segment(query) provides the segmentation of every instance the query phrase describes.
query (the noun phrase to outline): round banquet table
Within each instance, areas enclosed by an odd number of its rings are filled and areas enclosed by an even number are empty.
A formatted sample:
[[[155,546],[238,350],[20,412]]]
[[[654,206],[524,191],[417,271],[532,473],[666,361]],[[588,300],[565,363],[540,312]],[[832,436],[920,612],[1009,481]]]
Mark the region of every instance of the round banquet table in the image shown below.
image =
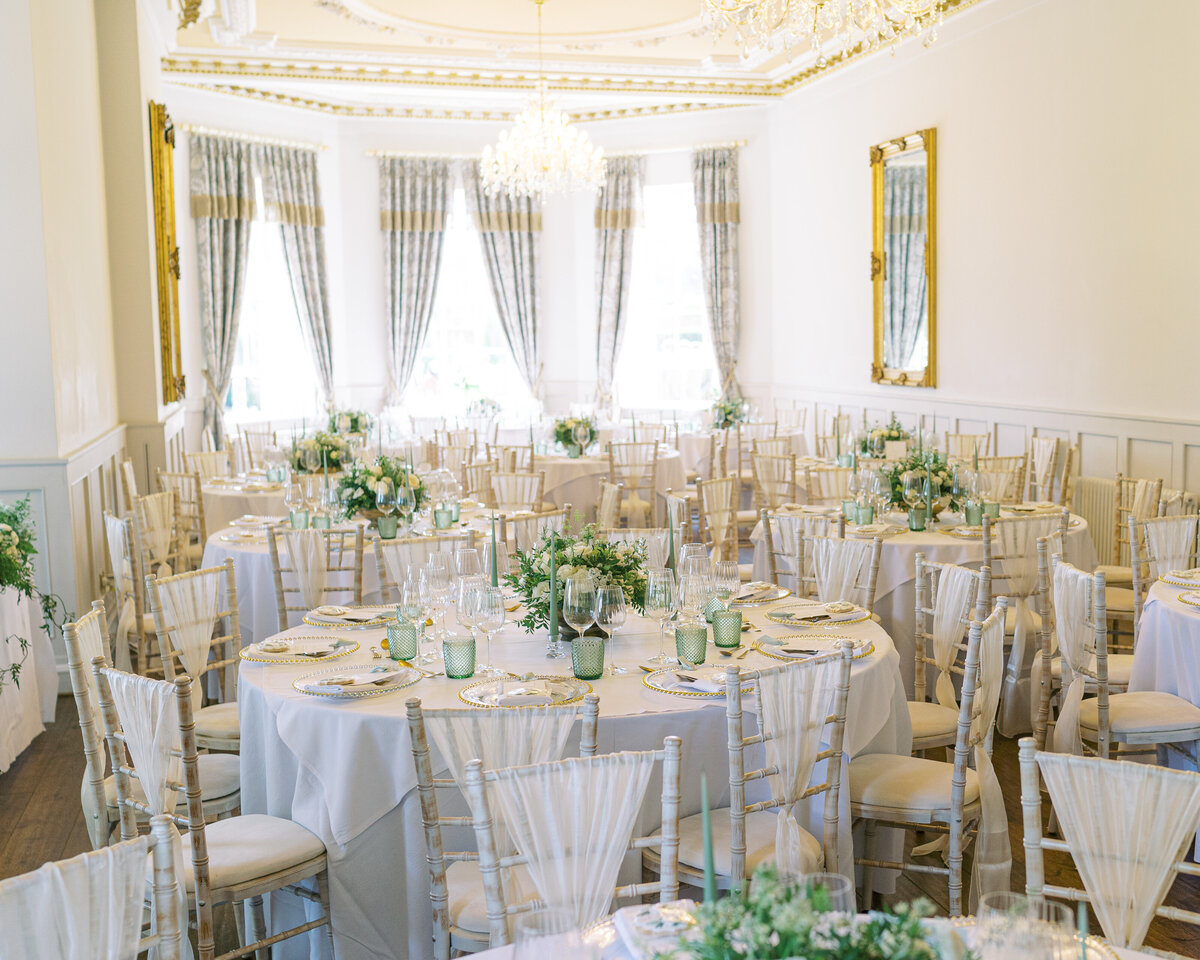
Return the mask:
[[[927,561],[957,564],[976,568],[982,565],[983,549],[981,540],[963,540],[932,530],[913,532],[905,529],[901,534],[883,538],[874,610],[900,653],[900,668],[906,690],[911,697],[914,688],[915,650],[913,623],[915,600],[914,574],[916,553],[923,553]],[[1067,560],[1081,569],[1092,570],[1099,564],[1087,521],[1072,514],[1066,545]],[[752,531],[751,538],[754,545],[754,579],[768,579],[769,565],[760,522]],[[945,515],[943,525],[948,527],[961,519],[960,515]],[[854,525],[847,524],[847,536],[853,536]],[[896,514],[895,524],[901,522]]]
[[[1200,607],[1184,603],[1178,598],[1188,590],[1183,587],[1157,581],[1150,586],[1142,613],[1129,686],[1130,691],[1155,691],[1175,694],[1200,707]],[[1200,590],[1200,581],[1194,588]]]
[[[703,476],[707,470],[710,445],[711,432],[687,433],[680,432],[678,445],[685,471],[689,473],[697,473]],[[806,435],[801,432],[785,432],[778,433],[779,437],[790,436],[792,453],[802,457],[808,455],[808,445]],[[736,437],[736,431],[729,431],[731,443]],[[736,460],[736,451],[731,449],[730,453]],[[730,464],[731,468],[737,465]]]
[[[558,507],[568,504],[589,518],[593,516],[595,505],[599,498],[600,480],[610,474],[610,464],[607,454],[570,458],[564,455],[536,455],[535,471],[545,471],[544,499]],[[663,496],[668,489],[681,490],[685,484],[683,465],[679,452],[669,448],[659,454],[656,478],[656,495]]]
[[[202,485],[202,495],[207,529],[215,531],[227,527],[236,519],[244,515],[271,516],[286,513],[284,501],[285,492],[282,484],[268,484],[262,481],[243,481],[230,478],[228,482],[208,482]]]
[[[367,700],[333,701],[296,692],[291,682],[313,667],[243,662],[240,669],[239,700],[243,812],[291,817],[321,837],[328,850],[333,922],[339,960],[431,955],[431,911],[423,829],[405,714],[405,700],[418,696],[427,707],[463,707],[457,692],[472,681],[426,678],[398,692]],[[723,698],[700,700],[657,692],[644,685],[637,663],[658,650],[657,623],[634,615],[617,635],[617,658],[631,673],[592,682],[600,698],[599,751],[658,749],[668,734],[683,737],[681,817],[699,813],[699,774],[706,768],[714,806],[728,805],[726,722]],[[907,755],[911,749],[911,732],[895,648],[879,625],[869,621],[841,628],[839,634],[873,640],[874,650],[854,662],[845,741],[848,756],[880,752]],[[545,660],[545,633],[529,635],[511,620],[492,642],[491,659],[511,671],[570,674],[570,659]],[[270,905],[281,922],[298,922],[307,907],[292,895],[275,894]],[[324,937],[319,930],[308,941],[279,947],[281,957],[325,957]],[[645,833],[659,826],[657,788],[651,787],[635,828]],[[341,632],[360,641],[361,648],[339,663],[368,660],[367,647],[383,637],[382,629]],[[446,849],[474,849],[474,838],[468,830],[446,830]],[[466,814],[466,807],[441,793],[438,802],[443,815]],[[820,797],[809,806],[807,828],[821,836]],[[748,668],[771,666],[780,662],[754,651],[742,661]],[[790,629],[767,623],[761,608],[745,611],[750,621],[785,634]],[[844,830],[838,856],[851,863],[852,839]],[[842,823],[849,823],[849,801],[843,773]],[[566,755],[577,755],[579,732],[576,727]],[[625,866],[641,879],[636,854]],[[432,746],[434,772],[442,770],[436,748]],[[746,762],[763,763],[753,750]],[[709,647],[710,662],[724,663]]]
[[[43,724],[53,722],[55,718],[58,678],[50,636],[42,627],[42,613],[38,604],[11,588],[1,588],[0,593],[0,670],[22,661],[19,686],[6,676],[3,690],[0,690],[0,774],[7,770],[18,756],[44,728]],[[22,654],[18,638],[28,641],[28,654]]]

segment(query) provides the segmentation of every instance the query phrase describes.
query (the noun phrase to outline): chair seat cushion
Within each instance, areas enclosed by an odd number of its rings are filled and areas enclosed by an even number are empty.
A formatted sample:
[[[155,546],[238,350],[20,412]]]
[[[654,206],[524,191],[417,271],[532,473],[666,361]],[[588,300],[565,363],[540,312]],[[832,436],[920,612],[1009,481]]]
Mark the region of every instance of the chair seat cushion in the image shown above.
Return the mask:
[[[746,859],[745,870],[747,877],[761,864],[774,862],[778,810],[766,810],[748,814],[745,819],[746,837]],[[679,863],[699,871],[704,870],[704,859],[701,815],[697,814],[679,820]],[[731,871],[731,857],[730,844],[731,826],[728,809],[713,810],[711,817],[714,860],[714,869],[720,876],[729,876]],[[804,872],[822,871],[824,864],[824,852],[820,842],[802,827],[799,832],[804,856]]]
[[[849,788],[851,803],[905,810],[931,811],[950,810],[953,764],[929,759],[885,754],[867,754],[854,759],[849,766]],[[967,769],[964,801],[968,806],[979,799],[979,786],[976,771]]]
[[[216,704],[201,708],[195,715],[195,729],[197,737],[226,740],[236,740],[240,738],[237,701],[228,703]]]
[[[1134,593],[1131,588],[1118,586],[1106,585],[1105,594],[1106,611],[1110,617],[1114,614],[1126,614],[1131,616],[1134,611]]]
[[[261,814],[246,814],[206,824],[205,833],[209,862],[210,886],[215,889],[246,883],[304,863],[325,853],[325,846],[319,838],[301,825],[290,820]],[[193,863],[190,856],[184,855],[184,871],[188,892],[194,891]]]
[[[479,862],[472,861],[456,861],[448,864],[446,870],[449,918],[451,926],[468,933],[478,933],[483,940],[488,940],[489,926],[486,910],[486,897]],[[533,897],[533,888],[526,866],[519,865],[510,872],[510,887],[507,893],[511,898],[516,888],[516,899],[510,899],[510,905],[518,904]]]
[[[1101,565],[1096,568],[1096,572],[1104,572],[1107,586],[1117,585],[1122,586],[1132,586],[1133,579],[1131,566],[1105,565]]]
[[[1109,698],[1109,718],[1111,732],[1123,734],[1144,734],[1162,731],[1166,732],[1186,728],[1194,728],[1200,733],[1200,708],[1183,699],[1172,694],[1154,691],[1141,691],[1114,695]],[[1080,709],[1080,726],[1087,730],[1098,730],[1098,699],[1090,698],[1082,701]]]
[[[198,562],[203,554],[205,545],[203,542],[187,543],[185,550],[187,559],[192,562]]]
[[[935,739],[953,744],[957,733],[958,711],[937,703],[909,701],[907,705],[912,729],[914,748],[919,748],[919,741]]]
[[[1017,611],[1015,606],[1010,606],[1006,608],[1005,617],[1005,633],[1010,636],[1015,632],[1017,619]],[[1041,624],[1041,618],[1032,608],[1029,609],[1030,621],[1034,630],[1040,630]]]
[[[1128,687],[1134,659],[1132,654],[1109,654],[1107,658],[1109,681],[1112,686]],[[1061,684],[1062,670],[1061,658],[1057,656],[1051,661],[1051,676]],[[1094,670],[1096,662],[1095,657],[1091,657],[1090,667]],[[1094,688],[1095,682],[1089,679],[1087,684]]]
[[[738,563],[739,575],[739,581],[742,583],[750,583],[754,578],[754,563]]]
[[[228,797],[240,790],[240,758],[234,754],[200,754],[198,758],[198,769],[201,785],[201,797],[204,802]],[[115,777],[110,776],[104,780],[105,797],[107,805],[115,809],[117,805]],[[145,793],[138,779],[130,778],[132,795],[138,802],[145,803]],[[181,798],[178,806],[186,807],[186,798]]]

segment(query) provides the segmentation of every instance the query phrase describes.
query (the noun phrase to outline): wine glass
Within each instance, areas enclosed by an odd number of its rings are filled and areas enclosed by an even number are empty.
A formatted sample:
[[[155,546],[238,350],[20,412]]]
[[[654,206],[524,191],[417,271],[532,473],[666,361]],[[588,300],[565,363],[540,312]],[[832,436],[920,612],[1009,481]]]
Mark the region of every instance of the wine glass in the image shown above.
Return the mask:
[[[414,571],[410,568],[405,580],[399,587],[399,601],[396,606],[397,613],[399,617],[415,625],[417,629],[418,649],[424,636],[425,608],[421,598],[419,580],[414,575]],[[423,655],[419,662],[424,660]]]
[[[351,419],[348,414],[342,413],[337,417],[336,422],[337,432],[344,435],[350,432],[351,423]]]
[[[433,561],[439,555],[435,553],[425,567],[431,604],[440,612],[440,635],[444,637],[447,633],[446,620],[451,593],[452,585],[448,570],[444,565]]]
[[[925,477],[922,473],[915,471],[907,471],[902,476],[902,489],[904,499],[909,508],[914,509],[921,505],[924,500]]]
[[[304,493],[306,506],[311,514],[316,512],[321,503],[322,489],[322,477],[314,473],[310,473],[303,478],[304,482]]]
[[[426,620],[435,609],[436,603],[436,592],[433,573],[428,566],[423,566],[419,571],[416,582],[417,598],[421,608],[422,621]],[[427,649],[420,657],[420,663],[428,663],[438,661],[441,657],[437,647],[437,629],[431,635],[422,628],[422,639],[429,639],[432,643],[432,650]]]
[[[666,625],[674,614],[677,606],[676,584],[673,573],[668,569],[648,570],[647,578],[646,596],[644,610],[647,617],[658,620],[660,645],[658,654],[648,659],[650,663],[667,664],[676,662],[674,658],[666,654],[664,637]]]
[[[284,502],[291,515],[293,515],[304,508],[304,496],[303,487],[300,482],[294,481],[286,485],[284,496]]]
[[[840,874],[825,872],[815,872],[801,875],[797,880],[808,899],[815,899],[822,904],[823,909],[850,914],[856,913],[856,898],[854,886],[850,879]],[[827,899],[828,907],[823,905]]]
[[[576,444],[580,447],[581,451],[586,450],[589,444],[591,435],[591,429],[588,424],[581,422],[575,425],[572,431],[572,436]]]
[[[596,621],[597,593],[595,583],[590,571],[577,572],[566,580],[563,594],[562,615],[567,624],[580,636]]]
[[[505,605],[501,588],[482,585],[475,592],[476,608],[475,623],[486,634],[486,656],[489,664],[491,663],[490,644],[493,635],[501,631],[504,627],[506,615]],[[493,666],[484,665],[483,669],[488,676],[501,676],[504,672]]]
[[[700,573],[687,573],[680,575],[678,589],[678,606],[681,613],[693,619],[698,618],[701,614],[708,600],[710,589],[710,577]]]
[[[395,503],[397,515],[406,534],[411,527],[411,520],[415,503],[415,496],[406,481],[396,485],[396,498]]]
[[[1071,909],[1065,904],[1009,891],[994,891],[981,896],[976,914],[975,945],[983,960],[1010,960],[1015,957],[1042,958],[1073,958],[1083,955],[1072,920]]]
[[[725,609],[729,609],[730,598],[734,595],[740,584],[740,576],[737,560],[720,560],[713,562],[713,585],[716,595],[722,602]]]
[[[311,446],[305,446],[303,449],[303,462],[307,473],[314,474],[321,470],[322,466],[321,455],[315,445]]]
[[[623,589],[619,584],[606,584],[599,587],[597,594],[595,619],[599,628],[607,634],[609,652],[608,665],[604,672],[604,676],[615,676],[627,673],[627,669],[617,665],[615,661],[615,633],[626,621],[627,611]]]
[[[512,960],[544,960],[548,957],[568,957],[574,960],[594,960],[599,955],[596,946],[587,942],[583,936],[573,912],[559,908],[545,908],[516,916],[514,920],[515,933]]]
[[[474,637],[478,607],[478,592],[484,585],[482,579],[476,576],[463,577],[459,582],[455,605],[456,620],[459,625],[467,627],[472,637]],[[492,675],[491,667],[485,663],[481,663],[477,661],[476,672],[486,676]]]
[[[385,516],[389,516],[397,507],[397,492],[395,482],[390,477],[382,477],[375,483],[375,492],[376,508]]]
[[[454,555],[456,575],[461,578],[474,577],[479,576],[481,572],[481,564],[478,548],[458,548]]]

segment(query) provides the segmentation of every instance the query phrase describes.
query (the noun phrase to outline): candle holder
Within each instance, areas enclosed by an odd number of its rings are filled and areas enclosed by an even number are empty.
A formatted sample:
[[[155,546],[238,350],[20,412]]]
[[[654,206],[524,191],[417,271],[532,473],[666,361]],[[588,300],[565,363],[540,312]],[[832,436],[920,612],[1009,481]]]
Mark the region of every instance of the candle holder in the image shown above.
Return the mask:
[[[992,518],[993,519],[1000,519],[1000,502],[984,501],[983,506],[983,513]]]
[[[475,641],[473,636],[453,635],[447,635],[443,642],[443,657],[446,676],[452,679],[464,679],[471,678],[475,671]]]
[[[740,646],[742,630],[742,612],[735,610],[721,610],[712,615],[713,638],[715,646],[726,648],[735,648]]]
[[[910,531],[918,532],[926,529],[927,511],[924,505],[916,508],[910,508],[908,512],[908,522]]]
[[[437,504],[433,510],[433,519],[435,529],[440,530],[448,529],[453,523],[452,512],[448,505],[442,504]]]
[[[854,522],[857,512],[857,504],[855,500],[851,499],[844,499],[841,503],[841,508],[843,516],[848,522]]]
[[[398,517],[388,515],[377,518],[376,523],[379,537],[386,540],[395,539],[398,532]]]
[[[704,608],[704,617],[706,622],[710,624],[714,622],[714,615],[718,612],[726,610],[728,605],[718,597],[714,595],[709,600]]]
[[[875,510],[873,505],[867,504],[858,504],[856,512],[856,522],[861,525],[873,523]]]
[[[576,638],[570,643],[573,673],[576,678],[583,680],[594,680],[600,678],[603,672],[605,642],[603,637],[598,637],[583,635]]]
[[[454,500],[449,506],[451,513],[451,522],[456,523],[460,521],[461,503],[459,500]]]
[[[331,529],[332,523],[329,514],[325,513],[316,513],[311,516],[311,525],[312,529]]]
[[[964,516],[965,524],[969,526],[979,526],[982,524],[983,506],[980,501],[968,500],[964,508]]]
[[[414,660],[418,654],[418,644],[419,632],[418,625],[402,618],[398,618],[396,623],[387,625],[387,636],[389,657],[394,660]]]
[[[309,520],[309,515],[307,510],[292,510],[289,515],[289,521],[292,529],[300,530],[308,528]]]
[[[706,655],[708,630],[706,624],[701,621],[689,621],[679,624],[676,628],[675,635],[677,656],[681,661],[695,665],[704,663]]]
[[[839,454],[836,459],[839,467],[846,468],[854,468],[855,464],[855,455],[852,453],[846,453],[844,454]]]

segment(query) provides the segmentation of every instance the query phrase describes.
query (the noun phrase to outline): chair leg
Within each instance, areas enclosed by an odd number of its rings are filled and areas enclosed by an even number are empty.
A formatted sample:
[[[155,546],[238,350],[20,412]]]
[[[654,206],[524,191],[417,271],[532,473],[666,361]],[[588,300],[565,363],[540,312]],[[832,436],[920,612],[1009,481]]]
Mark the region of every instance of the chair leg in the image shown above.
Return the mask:
[[[325,927],[329,945],[331,959],[336,956],[332,926],[332,918],[330,906],[329,883],[327,870],[322,870],[316,877],[319,899],[322,909],[327,920]]]
[[[877,828],[874,820],[866,820],[864,831],[864,848],[865,858],[869,861],[877,860]],[[862,908],[867,911],[871,910],[874,893],[874,867],[869,864],[865,864],[862,871],[863,885]]]
[[[254,896],[250,901],[252,926],[251,937],[256,942],[266,936],[263,902],[262,896]],[[255,960],[269,960],[269,948],[264,948],[255,952]]]
[[[948,883],[949,887],[949,915],[953,917],[962,915],[963,863],[963,846],[965,825],[961,819],[956,823],[952,822],[949,837]]]
[[[233,901],[232,906],[233,911],[238,943],[239,947],[246,945],[245,906],[245,901]]]

